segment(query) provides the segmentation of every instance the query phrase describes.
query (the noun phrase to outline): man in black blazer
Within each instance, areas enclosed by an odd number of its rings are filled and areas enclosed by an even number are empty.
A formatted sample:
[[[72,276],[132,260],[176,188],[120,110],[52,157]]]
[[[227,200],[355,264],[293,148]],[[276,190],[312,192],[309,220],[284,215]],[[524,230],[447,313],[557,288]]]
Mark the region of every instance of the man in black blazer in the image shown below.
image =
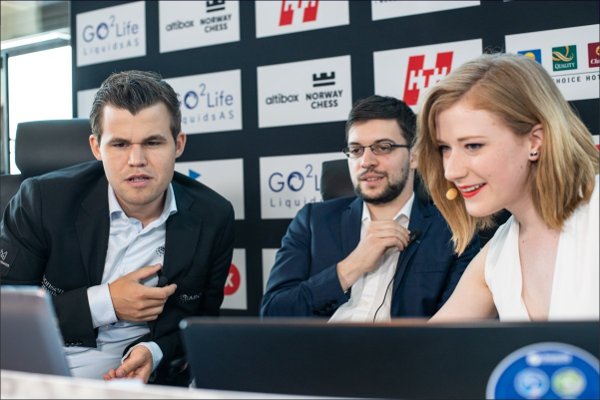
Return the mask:
[[[110,379],[121,377],[137,377],[147,382],[155,370],[155,382],[166,383],[169,363],[183,354],[178,325],[182,318],[197,315],[217,315],[223,299],[223,289],[232,258],[234,221],[233,208],[228,201],[204,185],[173,171],[176,159],[184,151],[186,136],[181,130],[181,116],[177,94],[158,74],[138,70],[113,74],[104,82],[96,95],[90,117],[93,133],[90,137],[91,150],[98,160],[78,165],[26,180],[6,209],[0,227],[0,247],[5,255],[0,271],[2,284],[41,285],[52,295],[73,376]]]
[[[394,317],[425,317],[433,315],[449,297],[467,265],[480,248],[476,238],[461,255],[455,254],[451,243],[452,235],[444,219],[430,200],[414,194],[416,158],[410,147],[415,135],[415,115],[405,103],[395,98],[375,95],[358,101],[352,108],[346,127],[348,166],[357,197],[340,198],[306,205],[291,222],[275,260],[262,301],[261,316],[327,316],[332,321],[384,321]]]

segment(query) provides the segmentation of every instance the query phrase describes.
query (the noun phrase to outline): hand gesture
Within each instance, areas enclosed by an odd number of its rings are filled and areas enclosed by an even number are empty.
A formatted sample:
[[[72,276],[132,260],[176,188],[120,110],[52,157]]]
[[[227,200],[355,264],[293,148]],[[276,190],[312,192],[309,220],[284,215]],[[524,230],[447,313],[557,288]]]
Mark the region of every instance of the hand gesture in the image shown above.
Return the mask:
[[[134,321],[135,322],[155,320],[161,313],[167,299],[176,291],[176,284],[171,284],[164,287],[147,287],[140,282],[156,273],[161,269],[161,264],[156,265],[148,266],[139,269],[121,277],[109,284],[109,290],[115,312],[117,316],[120,320]]]
[[[375,221],[370,221],[365,233],[356,248],[343,260],[338,263],[337,268],[338,276],[343,289],[345,290],[352,286],[360,277],[366,273],[373,271],[379,264],[381,258],[388,249],[394,248],[400,251],[404,250],[408,245],[410,241],[410,232],[395,220],[379,220]]]

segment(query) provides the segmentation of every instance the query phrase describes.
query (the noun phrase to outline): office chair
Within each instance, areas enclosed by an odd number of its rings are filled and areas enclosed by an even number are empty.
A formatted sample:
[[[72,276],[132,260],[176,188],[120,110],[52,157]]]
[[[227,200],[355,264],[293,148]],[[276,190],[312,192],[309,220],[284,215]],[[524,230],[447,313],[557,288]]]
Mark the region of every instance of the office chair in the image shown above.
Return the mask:
[[[342,159],[323,161],[322,165],[320,181],[320,191],[323,201],[339,197],[356,196],[348,168],[347,160]],[[416,196],[426,201],[431,201],[430,197],[422,185],[420,177],[416,173],[414,189]]]
[[[354,190],[349,173],[347,160],[343,159],[323,161],[322,164],[320,182],[320,193],[324,201],[327,200],[340,197],[355,196]]]
[[[0,176],[0,211],[3,211],[10,200],[18,190],[22,181],[29,177],[40,175],[51,171],[94,159],[89,144],[88,138],[91,133],[89,118],[76,118],[72,119],[35,121],[19,123],[16,130],[15,147],[15,162],[21,174]]]

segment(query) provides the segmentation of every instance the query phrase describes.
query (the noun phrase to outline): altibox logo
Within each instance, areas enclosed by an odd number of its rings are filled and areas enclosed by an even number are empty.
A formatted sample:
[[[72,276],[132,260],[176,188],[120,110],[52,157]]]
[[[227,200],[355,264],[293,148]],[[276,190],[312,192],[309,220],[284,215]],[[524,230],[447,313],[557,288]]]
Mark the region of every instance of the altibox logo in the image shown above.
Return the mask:
[[[337,159],[346,159],[341,151],[337,153],[326,153],[268,157],[260,157],[261,219],[293,218],[296,214],[305,204],[322,200],[320,193],[320,184],[321,166],[323,161]]]
[[[571,101],[577,100],[596,99],[600,98],[600,49],[598,49],[600,24],[525,33],[505,36],[506,52],[525,54],[535,51],[525,49],[541,49],[541,55],[536,59],[550,75],[559,88],[566,100]],[[585,48],[589,52],[586,62]]]
[[[255,3],[256,19],[256,37],[258,38],[324,28],[349,24],[349,14],[348,1],[290,0],[270,1],[258,0]]]
[[[269,127],[345,120],[352,104],[350,63],[350,55],[337,57],[258,67],[257,72],[259,115],[259,127]]]
[[[146,55],[145,1],[139,1],[131,3],[78,14],[76,18],[77,66],[82,66],[122,59],[142,56]]]
[[[422,89],[424,90],[432,86],[444,77],[451,71],[453,51],[443,52],[437,54],[434,68],[425,68],[425,55],[421,55],[411,56],[408,61],[407,74],[405,82],[404,94],[403,99],[410,106],[416,106]]]
[[[229,159],[227,160],[193,161],[191,162],[176,162],[175,166],[175,170],[204,184],[217,192],[231,202],[234,210],[236,220],[243,220],[245,217],[244,196],[243,159]]]
[[[241,74],[240,69],[213,73],[166,79],[178,94],[181,100],[182,130],[188,134],[237,130],[242,129],[241,102]]]
[[[458,66],[482,54],[482,39],[477,39],[430,45],[425,46],[374,52],[374,69],[375,93],[391,96],[404,100],[417,113],[419,103],[427,89],[432,86]]]
[[[247,281],[246,254],[245,249],[234,248],[233,253],[232,262],[230,266],[223,290],[224,297],[221,309],[247,310]]]
[[[212,0],[214,1],[159,1],[160,52],[162,53],[185,49],[194,48],[238,41],[240,40],[239,1]]]

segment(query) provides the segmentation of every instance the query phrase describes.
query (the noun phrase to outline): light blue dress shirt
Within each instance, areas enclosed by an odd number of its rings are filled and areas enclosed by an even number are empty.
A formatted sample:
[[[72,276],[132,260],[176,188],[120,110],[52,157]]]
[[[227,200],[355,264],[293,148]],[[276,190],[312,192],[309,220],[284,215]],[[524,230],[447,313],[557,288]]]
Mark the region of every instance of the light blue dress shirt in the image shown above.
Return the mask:
[[[177,211],[173,188],[169,185],[163,210],[160,216],[145,227],[142,227],[141,221],[127,216],[119,204],[110,184],[108,190],[110,230],[107,255],[101,284],[88,288],[87,293],[94,327],[98,329],[97,348],[79,347],[64,347],[73,376],[100,379],[111,368],[117,368],[128,353],[124,357],[123,350],[135,340],[149,332],[147,322],[131,322],[118,320],[111,299],[108,284],[125,275],[142,267],[157,264],[162,264],[164,259],[166,231],[166,220]],[[137,345],[144,345],[151,351],[153,360],[153,370],[157,367],[163,356],[161,349],[155,342],[144,342]],[[158,279],[157,277],[144,284],[151,286],[156,286]]]

